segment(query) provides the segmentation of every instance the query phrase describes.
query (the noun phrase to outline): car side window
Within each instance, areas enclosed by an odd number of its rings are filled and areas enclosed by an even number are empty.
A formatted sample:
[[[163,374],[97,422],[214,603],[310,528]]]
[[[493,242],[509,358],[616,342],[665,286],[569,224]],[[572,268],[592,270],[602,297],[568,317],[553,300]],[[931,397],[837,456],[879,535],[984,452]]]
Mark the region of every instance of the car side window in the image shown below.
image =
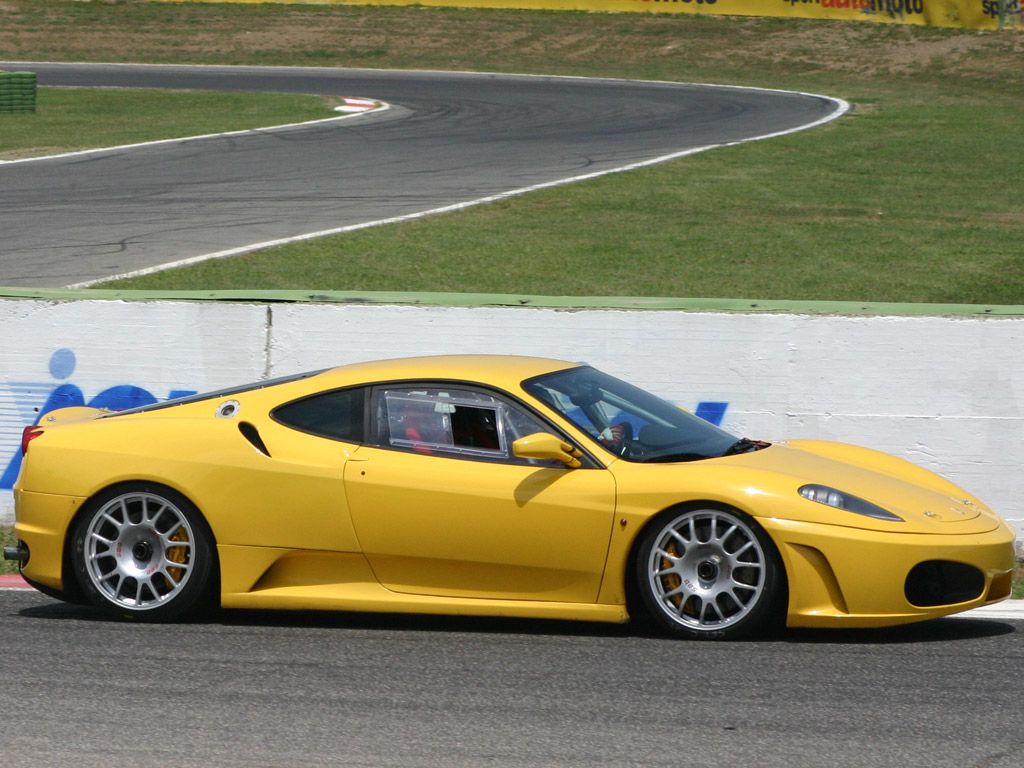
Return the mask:
[[[378,436],[381,443],[390,447],[425,454],[548,466],[562,466],[557,463],[530,461],[512,456],[511,443],[525,435],[551,430],[543,422],[510,403],[491,394],[474,390],[437,387],[386,388],[378,399],[377,414]]]
[[[280,423],[298,430],[320,436],[350,442],[360,443],[364,441],[364,420],[365,388],[356,388],[325,392],[280,406],[271,413],[272,417]]]

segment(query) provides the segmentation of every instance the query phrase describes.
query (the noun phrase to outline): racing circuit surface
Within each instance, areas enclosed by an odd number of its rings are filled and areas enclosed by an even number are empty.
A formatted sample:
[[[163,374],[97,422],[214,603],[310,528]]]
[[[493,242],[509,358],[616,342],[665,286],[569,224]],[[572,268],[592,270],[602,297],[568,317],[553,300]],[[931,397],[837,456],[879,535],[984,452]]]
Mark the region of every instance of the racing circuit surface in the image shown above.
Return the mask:
[[[291,766],[434,767],[688,767],[1007,768],[1020,766],[1024,749],[1019,720],[1024,641],[1019,622],[953,618],[888,630],[791,632],[767,641],[717,643],[671,640],[623,626],[555,622],[362,615],[223,612],[205,623],[160,625],[108,622],[91,609],[65,605],[33,592],[0,592],[0,635],[6,703],[0,710],[5,768],[128,765],[138,768]]]
[[[458,73],[249,67],[53,64],[0,61],[0,68],[37,71],[40,85],[145,87],[306,93],[379,99],[392,106],[386,111],[301,127],[113,150],[26,162],[0,163],[0,286],[58,287],[105,278],[162,264],[291,237],[406,216],[665,158],[689,151],[796,130],[842,115],[848,105],[827,97],[752,89],[612,80]]]

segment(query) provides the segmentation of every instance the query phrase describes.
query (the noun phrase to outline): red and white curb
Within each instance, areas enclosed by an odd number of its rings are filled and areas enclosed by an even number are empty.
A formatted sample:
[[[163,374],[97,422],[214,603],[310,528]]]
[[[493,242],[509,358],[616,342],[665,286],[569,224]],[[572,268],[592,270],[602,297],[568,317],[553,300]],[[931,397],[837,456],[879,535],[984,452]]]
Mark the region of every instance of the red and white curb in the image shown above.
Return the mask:
[[[342,97],[343,104],[334,107],[334,111],[347,114],[371,111],[381,107],[382,103],[373,99],[363,98]]]
[[[950,618],[991,619],[1012,620],[1024,620],[1024,600],[1009,600],[990,606],[985,606],[951,616]],[[0,591],[19,591],[32,589],[20,575],[14,574],[0,574]]]
[[[0,574],[0,590],[26,590],[31,588],[20,575],[14,574]]]

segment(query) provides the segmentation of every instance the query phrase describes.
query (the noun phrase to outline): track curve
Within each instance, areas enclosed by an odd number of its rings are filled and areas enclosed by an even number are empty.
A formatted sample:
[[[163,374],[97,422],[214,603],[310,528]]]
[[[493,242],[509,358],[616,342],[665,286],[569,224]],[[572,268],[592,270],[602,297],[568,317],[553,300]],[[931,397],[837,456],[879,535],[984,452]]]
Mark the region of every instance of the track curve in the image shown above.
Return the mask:
[[[719,86],[577,78],[402,71],[148,65],[101,65],[0,62],[0,68],[34,70],[41,85],[138,87],[306,93],[376,98],[393,106],[384,112],[310,125],[109,150],[0,165],[0,285],[50,287],[81,283],[218,252],[251,250],[268,242],[416,215],[666,159],[700,149],[796,131],[832,119],[846,111],[846,102],[817,95]]]

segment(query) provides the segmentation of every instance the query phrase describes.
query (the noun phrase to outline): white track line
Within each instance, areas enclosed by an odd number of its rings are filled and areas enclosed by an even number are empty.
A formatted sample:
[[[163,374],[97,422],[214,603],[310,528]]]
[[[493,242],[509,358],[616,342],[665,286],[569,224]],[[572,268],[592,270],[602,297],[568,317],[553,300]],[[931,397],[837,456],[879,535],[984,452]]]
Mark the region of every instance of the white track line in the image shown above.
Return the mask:
[[[989,606],[985,606],[948,617],[950,618],[991,619],[1014,620],[1024,620],[1024,598],[1015,600],[1008,600]]]
[[[107,147],[73,151],[44,156],[9,160],[0,160],[0,166],[5,165],[21,164],[97,154],[176,143],[182,143],[226,137],[275,132],[329,123],[337,122],[359,116],[389,109],[390,105],[378,101],[379,107],[372,109],[362,110],[357,113],[350,113],[322,119],[271,126],[191,136],[150,141]]]

